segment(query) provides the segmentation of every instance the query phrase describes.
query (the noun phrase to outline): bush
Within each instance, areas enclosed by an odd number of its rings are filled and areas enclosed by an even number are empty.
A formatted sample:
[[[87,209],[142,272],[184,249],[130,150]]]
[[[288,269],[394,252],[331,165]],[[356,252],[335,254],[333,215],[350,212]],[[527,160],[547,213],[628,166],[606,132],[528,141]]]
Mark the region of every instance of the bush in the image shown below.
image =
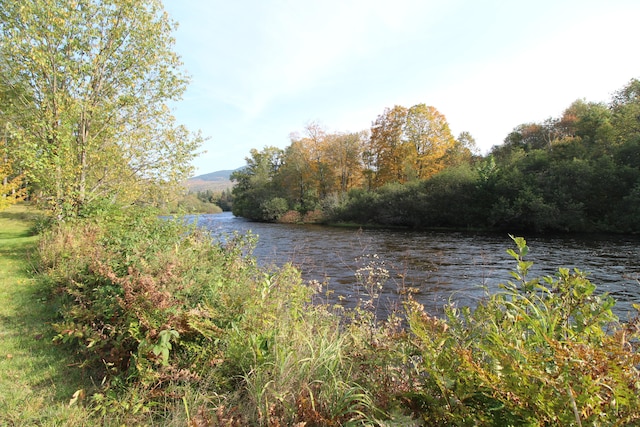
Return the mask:
[[[41,241],[40,255],[46,279],[54,288],[60,299],[60,321],[54,325],[59,342],[75,345],[86,366],[98,370],[101,375],[127,378],[135,382],[160,384],[181,372],[186,378],[195,377],[202,372],[191,365],[196,361],[217,355],[215,345],[209,345],[236,320],[240,319],[255,290],[258,273],[254,261],[243,256],[251,250],[251,237],[234,236],[224,243],[213,242],[204,231],[187,228],[176,221],[162,220],[145,212],[110,224],[99,223],[63,224],[47,233]],[[185,347],[200,346],[199,351],[184,352]]]
[[[408,305],[409,320],[419,358],[415,365],[422,378],[422,389],[411,396],[413,403],[428,408],[425,418],[434,418],[445,424],[468,425],[473,420],[500,425],[506,424],[531,425],[624,425],[640,420],[640,411],[637,398],[640,388],[638,341],[640,335],[637,322],[625,325],[619,323],[611,311],[614,302],[610,297],[594,295],[595,286],[579,271],[560,269],[556,277],[527,279],[527,273],[532,264],[523,259],[528,250],[524,239],[514,238],[519,251],[508,250],[516,260],[515,283],[510,282],[474,310],[448,307],[446,320],[428,316],[419,304],[413,302]]]
[[[53,326],[57,334],[56,342],[75,348],[83,367],[102,387],[90,398],[97,416],[125,423],[145,423],[155,407],[176,410],[174,401],[196,389],[199,395],[221,395],[247,408],[240,417],[247,422],[287,422],[308,417],[337,424],[342,420],[362,418],[362,410],[369,402],[358,386],[349,380],[349,365],[342,357],[332,358],[345,350],[339,326],[340,320],[319,309],[308,309],[312,290],[303,284],[298,270],[290,266],[274,269],[259,268],[251,254],[255,242],[252,236],[229,235],[222,241],[212,241],[204,231],[186,227],[178,221],[157,219],[152,213],[143,211],[104,223],[98,220],[63,224],[53,228],[42,238],[39,251],[43,276],[59,300],[59,319]],[[229,419],[237,415],[222,405],[213,409],[201,408],[202,417]],[[327,333],[309,338],[309,328]]]
[[[265,201],[261,204],[262,214],[262,220],[267,221],[276,221],[289,210],[288,203],[286,199],[277,197]]]
[[[42,238],[39,251],[43,276],[58,300],[57,342],[75,348],[81,365],[101,388],[92,391],[91,406],[98,419],[116,424],[162,424],[162,420],[188,419],[194,425],[473,425],[629,425],[640,420],[637,397],[640,390],[640,320],[622,325],[612,313],[613,299],[595,293],[595,286],[580,272],[560,269],[555,277],[527,278],[531,263],[525,260],[528,248],[524,239],[514,238],[517,249],[508,251],[516,262],[513,280],[474,308],[447,306],[444,319],[431,316],[416,302],[408,299],[405,313],[395,313],[385,320],[376,318],[380,286],[389,277],[384,262],[373,255],[361,257],[354,277],[362,298],[352,310],[310,303],[315,291],[303,283],[299,271],[290,265],[261,269],[251,255],[255,240],[252,235],[232,235],[215,242],[206,233],[175,220],[159,219],[153,211],[135,210],[125,214],[113,214],[108,221],[86,220],[52,227]]]

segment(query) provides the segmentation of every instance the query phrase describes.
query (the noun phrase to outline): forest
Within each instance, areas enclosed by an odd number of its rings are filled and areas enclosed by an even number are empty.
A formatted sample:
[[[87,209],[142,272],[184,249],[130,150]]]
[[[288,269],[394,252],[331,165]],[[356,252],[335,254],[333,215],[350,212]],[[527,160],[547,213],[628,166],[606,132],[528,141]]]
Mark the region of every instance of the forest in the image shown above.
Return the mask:
[[[634,79],[615,93],[608,104],[577,100],[567,107],[561,116],[515,126],[501,144],[493,146],[488,154],[480,156],[471,133],[465,132],[454,138],[444,115],[433,107],[421,104],[410,107],[395,106],[387,109],[373,121],[371,129],[357,133],[328,133],[317,123],[308,123],[302,135],[292,134],[290,145],[283,149],[271,147],[251,151],[246,167],[233,175],[234,214],[260,221],[316,221],[424,228],[482,229],[542,232],[596,232],[637,233],[640,228],[640,81]]]

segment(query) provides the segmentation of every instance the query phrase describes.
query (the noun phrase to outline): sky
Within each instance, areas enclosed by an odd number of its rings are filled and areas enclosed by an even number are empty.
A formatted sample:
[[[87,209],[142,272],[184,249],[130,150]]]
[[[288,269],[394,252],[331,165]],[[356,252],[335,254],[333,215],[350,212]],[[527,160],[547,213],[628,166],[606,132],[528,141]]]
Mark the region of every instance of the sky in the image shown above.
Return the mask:
[[[640,78],[640,0],[540,0],[536,1],[502,0],[164,0],[165,9],[178,24],[175,48],[192,80],[182,100],[174,105],[174,114],[180,123],[208,138],[194,164],[196,175],[244,166],[252,148],[260,150],[267,146],[287,147],[292,133],[303,133],[306,124],[317,122],[329,132],[356,132],[368,129],[380,114],[398,104],[407,107],[422,103],[430,105],[445,115],[455,137],[465,130],[474,137],[482,155],[500,143],[517,125],[557,117],[575,100],[609,103],[612,94],[626,85],[632,78]]]

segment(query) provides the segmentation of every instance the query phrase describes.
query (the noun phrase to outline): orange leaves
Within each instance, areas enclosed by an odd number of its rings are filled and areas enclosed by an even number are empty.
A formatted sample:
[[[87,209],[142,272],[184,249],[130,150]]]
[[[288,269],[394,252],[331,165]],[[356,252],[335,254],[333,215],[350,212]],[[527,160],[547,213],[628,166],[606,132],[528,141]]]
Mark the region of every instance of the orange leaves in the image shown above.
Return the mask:
[[[438,172],[446,166],[444,160],[445,154],[456,144],[445,117],[435,107],[418,104],[408,109],[401,106],[396,106],[391,109],[387,109],[374,123],[371,130],[370,149],[375,158],[375,186],[381,186],[389,182],[398,182],[402,183],[415,179],[426,179]]]

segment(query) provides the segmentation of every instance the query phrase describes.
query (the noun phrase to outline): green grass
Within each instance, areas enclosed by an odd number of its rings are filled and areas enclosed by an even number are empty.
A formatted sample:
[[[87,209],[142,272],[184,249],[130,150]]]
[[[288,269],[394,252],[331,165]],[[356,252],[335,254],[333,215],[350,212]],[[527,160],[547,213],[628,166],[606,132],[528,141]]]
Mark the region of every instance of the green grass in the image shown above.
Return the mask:
[[[69,402],[74,392],[83,387],[78,369],[70,366],[72,359],[68,353],[52,344],[53,333],[49,325],[54,315],[54,308],[49,304],[47,294],[34,278],[32,258],[39,237],[30,232],[39,213],[26,205],[17,205],[0,212],[0,425],[81,425],[86,423],[87,415],[83,408],[69,407]]]

